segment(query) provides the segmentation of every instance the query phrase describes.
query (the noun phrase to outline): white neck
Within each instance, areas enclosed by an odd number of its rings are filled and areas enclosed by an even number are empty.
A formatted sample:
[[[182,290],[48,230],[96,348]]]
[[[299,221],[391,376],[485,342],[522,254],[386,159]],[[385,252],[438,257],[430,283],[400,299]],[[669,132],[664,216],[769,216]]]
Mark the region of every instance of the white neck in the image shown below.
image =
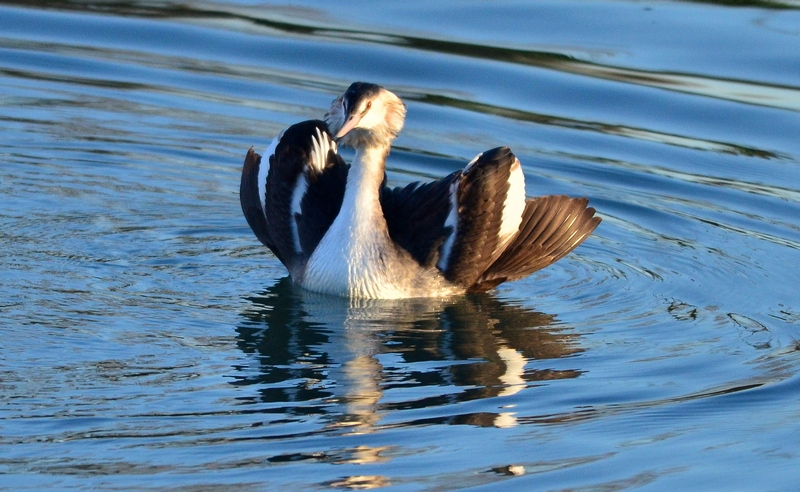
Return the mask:
[[[301,284],[314,291],[357,297],[406,297],[404,293],[396,289],[391,278],[391,268],[387,263],[395,260],[394,246],[391,242],[379,198],[379,191],[384,177],[385,159],[388,149],[384,147],[368,147],[357,151],[348,175],[342,206],[338,215],[309,260]]]
[[[355,220],[353,225],[357,227],[365,226],[372,228],[380,224],[381,228],[386,227],[379,200],[379,190],[384,178],[386,149],[373,147],[365,149],[358,149],[348,175],[346,187],[342,205],[342,211],[352,215]],[[341,212],[338,218],[346,218]]]
[[[409,255],[402,252],[391,240],[380,200],[380,192],[385,170],[385,160],[389,149],[387,145],[358,149],[348,175],[346,188],[340,212],[308,260],[300,282],[303,287],[313,291],[356,298],[405,298],[420,295],[451,295],[457,292],[463,292],[463,288],[455,288],[443,280],[439,275],[424,271]]]

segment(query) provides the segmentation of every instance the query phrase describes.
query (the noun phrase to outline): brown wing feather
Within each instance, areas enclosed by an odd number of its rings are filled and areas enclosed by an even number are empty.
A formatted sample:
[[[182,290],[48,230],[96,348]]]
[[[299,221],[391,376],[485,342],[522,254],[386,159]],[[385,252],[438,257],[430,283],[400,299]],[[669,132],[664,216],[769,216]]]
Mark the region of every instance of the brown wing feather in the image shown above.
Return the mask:
[[[502,254],[486,271],[470,290],[477,291],[487,290],[503,282],[522,278],[557,261],[573,250],[590,235],[601,221],[600,217],[594,217],[595,209],[587,206],[588,202],[587,198],[570,198],[566,196],[546,196],[528,199],[519,232]]]
[[[298,144],[305,137],[310,138],[310,134],[298,124],[291,127],[285,131],[278,144],[273,155],[269,156],[269,170],[267,174],[265,204],[264,212],[269,233],[277,249],[277,255],[281,261],[291,273],[297,264],[298,254],[294,245],[294,240],[292,228],[292,196],[298,180],[302,178],[303,168],[308,159],[308,151],[307,146]]]
[[[499,235],[504,207],[509,188],[509,177],[516,158],[506,146],[483,152],[471,166],[462,173],[457,192],[457,225],[451,251],[443,271],[447,279],[468,288],[474,284],[499,255],[500,239]]]
[[[390,188],[382,187],[380,195],[380,201],[391,239],[409,253],[421,266],[432,266],[438,261],[439,249],[449,231],[444,227],[450,208],[450,187],[453,181],[459,177],[461,172],[457,171],[439,180],[423,184],[415,182],[403,187]]]
[[[332,148],[325,157],[324,167],[319,170],[310,165],[305,169],[307,184],[306,192],[300,203],[300,213],[295,215],[294,219],[297,225],[297,230],[302,250],[306,260],[310,257],[340,211],[345,191],[349,167],[339,155]],[[326,125],[322,137],[332,139],[328,133]]]
[[[269,248],[282,261],[281,256],[275,244],[270,235],[266,220],[260,201],[258,179],[259,170],[261,163],[262,157],[250,148],[246,155],[243,167],[240,186],[240,201],[242,210],[249,225],[260,242]]]
[[[247,221],[260,241],[271,249],[278,258],[292,273],[307,260],[339,212],[342,202],[348,169],[342,158],[331,149],[326,156],[318,156],[325,161],[312,166],[314,142],[318,135],[331,140],[325,122],[316,120],[310,120],[293,125],[284,132],[269,158],[269,167],[265,184],[265,197],[260,196],[258,179],[262,158],[251,149],[245,158],[240,189],[240,201]],[[292,210],[293,196],[302,180],[306,180],[305,192],[301,199],[299,213]],[[295,233],[300,246],[299,252],[295,242]],[[264,202],[263,210],[261,203],[262,198]]]

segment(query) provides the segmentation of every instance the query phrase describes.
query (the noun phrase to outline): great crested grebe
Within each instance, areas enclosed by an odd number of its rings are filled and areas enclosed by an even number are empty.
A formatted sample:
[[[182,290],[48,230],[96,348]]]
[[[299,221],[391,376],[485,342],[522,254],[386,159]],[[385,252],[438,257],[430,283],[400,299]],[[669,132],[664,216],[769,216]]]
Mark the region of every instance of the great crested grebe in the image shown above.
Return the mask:
[[[310,120],[289,127],[270,144],[265,162],[251,149],[246,155],[239,194],[244,215],[258,239],[269,248],[286,267],[294,281],[305,289],[327,294],[366,298],[438,297],[490,289],[503,282],[520,279],[560,259],[584,241],[601,221],[585,197],[547,196],[526,199],[524,177],[519,161],[506,146],[480,153],[463,169],[431,183],[416,183],[392,189],[385,185],[385,164],[392,143],[404,125],[406,107],[396,95],[378,85],[356,82],[341,96],[334,100],[324,121]],[[352,165],[347,165],[337,151],[337,143],[356,149]]]

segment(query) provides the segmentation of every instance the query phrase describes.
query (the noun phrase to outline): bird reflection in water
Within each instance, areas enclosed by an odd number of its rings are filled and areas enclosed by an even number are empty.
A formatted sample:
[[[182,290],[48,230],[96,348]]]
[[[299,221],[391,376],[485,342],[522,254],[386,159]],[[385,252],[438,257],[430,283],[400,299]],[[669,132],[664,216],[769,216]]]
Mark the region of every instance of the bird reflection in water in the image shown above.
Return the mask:
[[[394,412],[447,405],[471,400],[511,396],[539,381],[578,377],[580,370],[526,369],[528,361],[560,358],[581,352],[576,335],[554,321],[554,316],[502,301],[490,294],[478,294],[446,299],[364,300],[333,297],[311,293],[295,286],[287,277],[262,293],[249,298],[251,305],[243,314],[244,319],[237,328],[239,348],[253,356],[259,367],[239,366],[235,385],[257,385],[258,395],[254,402],[278,405],[276,409],[290,415],[324,415],[329,429],[340,428],[356,433],[367,433],[375,429],[383,416]],[[504,427],[516,425],[512,404],[498,406],[509,412],[479,412],[408,422],[400,425],[443,423]],[[380,450],[352,450],[345,462],[378,461]]]

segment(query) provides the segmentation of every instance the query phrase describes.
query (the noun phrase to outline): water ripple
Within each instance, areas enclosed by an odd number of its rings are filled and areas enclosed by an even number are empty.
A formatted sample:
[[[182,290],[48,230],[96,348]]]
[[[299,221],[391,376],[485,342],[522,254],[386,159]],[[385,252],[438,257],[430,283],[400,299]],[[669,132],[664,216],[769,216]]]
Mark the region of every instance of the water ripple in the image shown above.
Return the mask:
[[[796,485],[797,396],[799,251],[800,149],[792,129],[798,127],[798,88],[791,62],[797,49],[796,10],[790,3],[750,2],[746,9],[710,3],[563,2],[423,4],[278,5],[7,1],[0,8],[0,160],[0,270],[0,404],[0,473],[14,490],[92,488],[442,488],[507,485],[533,489],[623,488],[644,484],[664,489],[713,482],[722,488],[757,487],[765,469],[780,489]],[[387,162],[391,185],[443,177],[487,148],[509,144],[522,161],[529,195],[586,195],[604,221],[587,242],[555,265],[491,293],[446,300],[358,302],[310,294],[291,285],[281,264],[252,238],[237,201],[239,170],[246,148],[263,146],[288,123],[323,116],[332,98],[354,80],[375,80],[397,91],[408,104],[407,124]]]

